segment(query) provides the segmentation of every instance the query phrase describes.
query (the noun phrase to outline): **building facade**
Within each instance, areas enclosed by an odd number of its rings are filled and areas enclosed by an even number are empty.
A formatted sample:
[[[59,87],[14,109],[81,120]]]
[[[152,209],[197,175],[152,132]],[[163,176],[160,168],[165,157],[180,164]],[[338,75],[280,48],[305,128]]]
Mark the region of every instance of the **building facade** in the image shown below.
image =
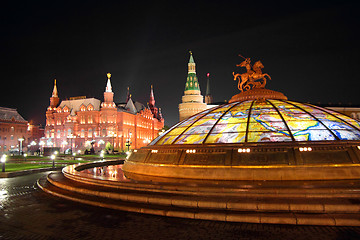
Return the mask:
[[[52,97],[50,99],[50,105],[46,112],[46,118],[45,137],[42,144],[49,147],[60,147],[61,151],[70,149],[73,151],[89,149],[92,145],[96,151],[103,149],[109,143],[117,150],[124,150],[138,148],[145,146],[153,139],[158,136],[158,132],[164,127],[164,120],[161,114],[161,110],[156,107],[152,87],[150,93],[150,102],[148,108],[138,102],[134,102],[129,94],[126,103],[115,104],[113,100],[114,95],[111,84],[111,74],[107,74],[108,77],[103,102],[95,98],[86,98],[85,96],[72,98],[60,102],[55,81]]]
[[[204,98],[201,94],[199,83],[196,74],[196,65],[193,58],[191,51],[190,53],[190,57],[188,65],[188,72],[187,81],[186,81],[184,94],[182,97],[182,103],[179,104],[179,120],[181,121],[193,115],[206,109],[206,103],[204,103]]]
[[[18,113],[16,109],[10,108],[0,107],[0,153],[11,153],[16,154],[28,151],[30,144],[33,146],[38,144],[41,137],[43,137],[43,129],[39,126],[31,124],[26,120]]]

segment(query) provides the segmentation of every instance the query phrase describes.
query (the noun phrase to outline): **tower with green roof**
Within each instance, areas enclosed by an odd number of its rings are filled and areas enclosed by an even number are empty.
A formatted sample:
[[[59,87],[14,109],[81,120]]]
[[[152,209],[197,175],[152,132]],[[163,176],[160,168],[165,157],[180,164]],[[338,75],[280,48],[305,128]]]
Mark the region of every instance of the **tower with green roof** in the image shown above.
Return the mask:
[[[191,50],[190,52],[190,58],[188,64],[188,73],[187,80],[185,86],[184,94],[182,97],[182,103],[179,104],[179,117],[180,121],[193,115],[206,109],[206,103],[204,103],[204,98],[201,94],[199,83],[196,74],[196,66]]]

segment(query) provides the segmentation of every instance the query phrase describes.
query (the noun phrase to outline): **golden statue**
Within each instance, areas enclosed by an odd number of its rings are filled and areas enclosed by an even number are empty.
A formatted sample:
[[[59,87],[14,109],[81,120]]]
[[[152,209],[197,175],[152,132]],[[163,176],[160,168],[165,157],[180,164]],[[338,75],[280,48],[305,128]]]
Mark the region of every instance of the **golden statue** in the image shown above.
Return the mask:
[[[107,73],[108,80],[109,79],[111,78],[111,74],[109,73]]]
[[[238,84],[238,88],[241,92],[249,90],[255,88],[264,88],[266,84],[266,80],[267,81],[265,77],[268,77],[271,81],[271,77],[267,74],[262,72],[261,68],[264,68],[263,64],[259,61],[255,62],[251,68],[251,62],[250,58],[246,58],[239,54],[244,60],[242,63],[235,65],[238,67],[245,67],[247,71],[246,73],[241,73],[243,74],[237,73],[236,75],[233,71],[234,80],[239,80]]]

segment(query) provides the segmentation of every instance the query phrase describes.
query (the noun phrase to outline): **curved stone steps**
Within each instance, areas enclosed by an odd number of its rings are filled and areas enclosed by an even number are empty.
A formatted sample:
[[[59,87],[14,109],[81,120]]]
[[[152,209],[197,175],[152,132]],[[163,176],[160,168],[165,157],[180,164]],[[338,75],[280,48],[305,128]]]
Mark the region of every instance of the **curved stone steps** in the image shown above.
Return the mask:
[[[153,182],[149,181],[145,182],[121,182],[103,179],[97,179],[90,177],[68,174],[65,171],[64,176],[69,179],[79,182],[96,186],[139,191],[168,193],[172,194],[176,194],[180,192],[188,195],[203,196],[217,196],[220,194],[223,196],[243,196],[256,198],[260,196],[272,198],[272,197],[291,198],[302,198],[306,197],[315,198],[333,198],[335,194],[337,198],[349,198],[360,199],[360,181],[356,180],[352,181],[346,180],[346,184],[341,183],[341,181],[334,181],[325,185],[322,182],[309,184],[309,182],[306,182],[301,185],[297,182],[286,182],[286,184],[279,182],[275,183],[271,182],[261,181],[256,182],[252,181],[241,184],[233,185],[235,184],[221,183],[198,184],[183,182],[178,183],[160,182]]]
[[[227,221],[243,222],[264,223],[303,224],[328,225],[345,225],[360,226],[360,202],[356,199],[332,198],[326,198],[321,200],[308,198],[268,198],[260,195],[256,198],[250,198],[246,196],[228,197],[230,196],[223,197],[219,192],[217,197],[212,196],[198,196],[190,195],[180,191],[176,194],[165,191],[161,192],[138,191],[131,189],[115,189],[110,187],[98,186],[77,182],[66,178],[60,173],[53,173],[48,176],[48,179],[39,179],[38,184],[44,191],[56,196],[70,200],[96,206],[104,207],[126,211],[145,213],[166,216]]]

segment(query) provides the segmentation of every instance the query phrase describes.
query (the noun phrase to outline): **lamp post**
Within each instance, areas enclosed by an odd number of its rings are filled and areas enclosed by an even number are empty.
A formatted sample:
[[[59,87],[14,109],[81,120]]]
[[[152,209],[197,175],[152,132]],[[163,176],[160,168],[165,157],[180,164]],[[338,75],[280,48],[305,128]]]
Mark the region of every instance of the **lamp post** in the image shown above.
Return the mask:
[[[6,159],[6,155],[4,155],[6,154],[2,155],[1,159],[2,167],[2,172],[5,172],[5,165]]]
[[[20,151],[19,153],[21,156],[22,152],[22,143],[24,140],[24,138],[19,138],[18,140],[20,143]]]
[[[52,156],[51,154],[52,164],[52,168],[55,168],[55,160],[56,156],[54,153]]]
[[[104,151],[102,150],[100,154],[101,159],[103,162],[104,158]]]
[[[39,143],[40,147],[40,154],[43,153],[43,149],[45,144],[45,142],[41,140]]]
[[[27,155],[27,153],[25,153],[23,154],[24,158],[24,161],[26,161]]]

